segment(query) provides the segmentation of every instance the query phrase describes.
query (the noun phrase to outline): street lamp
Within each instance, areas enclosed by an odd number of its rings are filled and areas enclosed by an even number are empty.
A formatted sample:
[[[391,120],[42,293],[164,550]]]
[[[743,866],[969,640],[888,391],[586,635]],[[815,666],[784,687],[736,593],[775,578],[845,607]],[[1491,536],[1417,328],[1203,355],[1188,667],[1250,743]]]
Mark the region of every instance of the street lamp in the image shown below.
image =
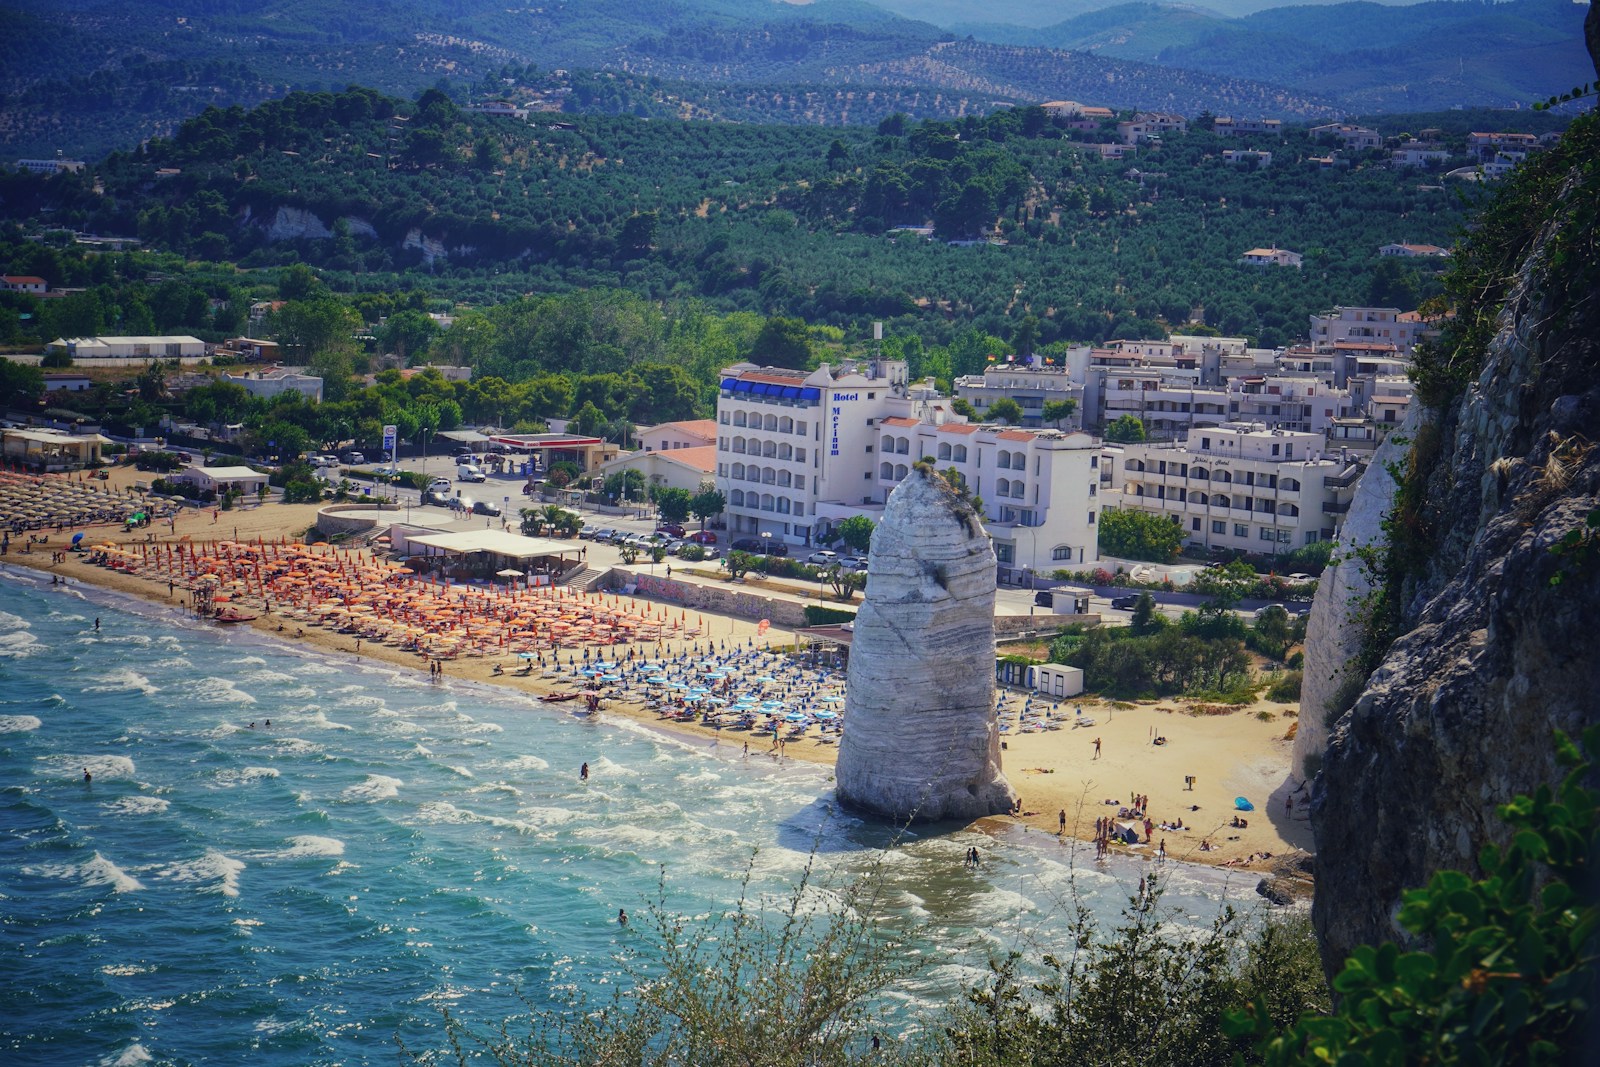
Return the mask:
[[[759,534],[762,540],[763,555],[770,555],[770,542],[774,536],[771,532],[763,531]]]

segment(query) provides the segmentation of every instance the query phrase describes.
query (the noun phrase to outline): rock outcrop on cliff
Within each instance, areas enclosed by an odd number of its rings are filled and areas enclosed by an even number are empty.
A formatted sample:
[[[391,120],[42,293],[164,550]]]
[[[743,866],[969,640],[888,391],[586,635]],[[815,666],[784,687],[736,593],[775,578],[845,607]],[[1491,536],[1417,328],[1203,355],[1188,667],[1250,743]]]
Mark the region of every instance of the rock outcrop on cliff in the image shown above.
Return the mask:
[[[1410,437],[1389,560],[1393,639],[1352,708],[1336,722],[1313,793],[1318,885],[1313,913],[1327,965],[1335,968],[1355,945],[1403,937],[1394,921],[1402,894],[1447,867],[1476,874],[1479,849],[1510,838],[1496,806],[1561,777],[1551,736],[1556,728],[1574,735],[1600,717],[1600,659],[1588,640],[1600,632],[1600,540],[1585,525],[1600,506],[1600,288],[1596,275],[1596,123],[1580,121],[1540,172],[1544,186],[1512,185],[1520,204],[1484,220],[1476,264],[1493,286],[1513,276],[1486,349],[1443,353],[1435,367],[1473,366],[1479,371],[1461,395],[1423,414]],[[1469,298],[1458,309],[1457,336],[1472,337],[1474,313]],[[1575,531],[1584,550],[1551,551]],[[1372,620],[1346,618],[1343,634]],[[1532,242],[1515,232],[1526,225]]]
[[[997,561],[975,512],[937,474],[919,467],[892,492],[871,543],[868,589],[855,623],[850,654],[846,712],[836,769],[837,796],[846,807],[897,821],[967,820],[1011,810],[1017,797],[1002,773],[995,701],[993,617]]]

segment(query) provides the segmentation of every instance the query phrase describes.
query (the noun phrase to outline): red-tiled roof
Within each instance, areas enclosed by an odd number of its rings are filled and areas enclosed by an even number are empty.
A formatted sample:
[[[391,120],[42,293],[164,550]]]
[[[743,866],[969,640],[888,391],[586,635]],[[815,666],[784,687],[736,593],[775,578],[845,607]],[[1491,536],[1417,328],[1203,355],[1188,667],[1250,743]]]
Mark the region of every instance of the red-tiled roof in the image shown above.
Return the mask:
[[[938,432],[966,435],[973,434],[979,431],[977,425],[957,423],[946,423],[938,427]]]
[[[651,429],[658,430],[670,428],[708,438],[715,438],[717,431],[717,423],[715,419],[708,418],[695,420],[682,420],[663,423]]]
[[[1011,441],[1030,441],[1034,439],[1034,435],[1024,430],[1008,429],[1000,432],[997,436],[997,439]]]
[[[3,281],[8,284],[27,285],[45,285],[45,279],[35,276],[8,276],[3,276]]]
[[[901,427],[913,427],[919,425],[918,420],[906,417],[889,417],[882,420],[882,425],[887,425]]]
[[[712,472],[716,466],[716,455],[717,449],[715,445],[705,445],[669,450],[655,453],[662,457],[706,473]]]

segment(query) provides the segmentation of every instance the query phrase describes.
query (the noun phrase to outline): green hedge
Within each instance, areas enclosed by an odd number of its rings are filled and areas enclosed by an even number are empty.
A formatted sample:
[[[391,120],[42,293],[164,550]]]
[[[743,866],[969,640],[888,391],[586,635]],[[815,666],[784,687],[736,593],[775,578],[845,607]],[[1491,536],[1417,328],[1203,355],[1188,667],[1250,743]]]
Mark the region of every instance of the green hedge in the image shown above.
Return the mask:
[[[806,605],[804,609],[806,624],[810,626],[827,625],[854,621],[856,617],[855,612],[815,605]]]

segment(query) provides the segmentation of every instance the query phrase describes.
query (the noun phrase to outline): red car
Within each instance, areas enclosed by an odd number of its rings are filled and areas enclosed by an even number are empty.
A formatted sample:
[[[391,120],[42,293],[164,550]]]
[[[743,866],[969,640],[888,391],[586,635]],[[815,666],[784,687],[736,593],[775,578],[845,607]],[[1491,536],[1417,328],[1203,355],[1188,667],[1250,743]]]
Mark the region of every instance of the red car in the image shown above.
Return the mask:
[[[713,545],[717,543],[718,539],[716,534],[712,531],[706,530],[701,530],[688,535],[687,540],[691,542],[706,545]]]

